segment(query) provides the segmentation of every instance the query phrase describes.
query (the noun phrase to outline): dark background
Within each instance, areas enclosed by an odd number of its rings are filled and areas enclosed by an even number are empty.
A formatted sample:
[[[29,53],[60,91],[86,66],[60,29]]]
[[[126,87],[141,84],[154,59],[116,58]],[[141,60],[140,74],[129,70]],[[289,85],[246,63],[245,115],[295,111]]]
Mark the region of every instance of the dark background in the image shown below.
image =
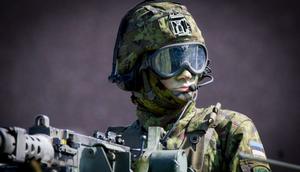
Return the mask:
[[[111,71],[112,55],[114,44],[119,23],[126,11],[140,1],[136,0],[84,1],[51,0],[37,1],[1,1],[0,6],[0,126],[18,126],[27,128],[33,124],[34,118],[39,113],[47,114],[51,120],[51,124],[58,128],[67,128],[90,135],[96,129],[103,131],[109,126],[130,124],[135,118],[135,108],[130,101],[130,93],[123,92],[114,85],[108,82],[107,78]],[[221,101],[223,107],[247,114],[254,122],[260,132],[268,157],[300,164],[300,119],[299,58],[299,10],[296,1],[264,1],[252,0],[210,1],[182,0],[193,15],[204,35],[212,63],[215,81],[212,85],[199,89],[198,106],[207,106]],[[275,168],[274,171],[293,171]]]

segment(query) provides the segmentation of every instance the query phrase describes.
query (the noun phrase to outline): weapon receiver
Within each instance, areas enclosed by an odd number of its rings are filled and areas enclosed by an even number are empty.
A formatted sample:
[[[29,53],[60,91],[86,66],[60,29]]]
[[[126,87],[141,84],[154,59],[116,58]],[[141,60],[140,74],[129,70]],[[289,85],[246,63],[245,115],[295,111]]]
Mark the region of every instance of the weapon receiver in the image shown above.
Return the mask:
[[[45,115],[40,115],[36,117],[33,127],[29,128],[28,133],[25,129],[17,127],[0,128],[0,164],[0,170],[5,172],[26,171],[22,168],[22,164],[29,164],[34,165],[33,171],[58,172],[132,172],[131,163],[139,162],[144,168],[139,168],[138,172],[147,172],[150,168],[152,172],[169,171],[177,171],[175,172],[187,171],[187,159],[184,150],[163,150],[160,143],[161,131],[161,127],[149,127],[148,139],[144,136],[144,140],[148,142],[142,144],[140,148],[132,148],[122,145],[125,141],[121,139],[121,136],[111,132],[104,133],[96,132],[93,137],[80,134],[70,130],[51,127],[49,118]],[[168,164],[161,168],[162,163]],[[143,148],[145,144],[148,148]]]

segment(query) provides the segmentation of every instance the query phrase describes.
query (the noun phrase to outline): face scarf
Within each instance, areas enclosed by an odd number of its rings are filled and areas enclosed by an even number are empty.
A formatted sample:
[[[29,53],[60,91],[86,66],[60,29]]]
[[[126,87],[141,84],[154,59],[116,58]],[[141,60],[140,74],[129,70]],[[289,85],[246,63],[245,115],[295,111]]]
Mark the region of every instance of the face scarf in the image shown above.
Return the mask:
[[[139,93],[133,93],[133,101],[137,106],[137,110],[136,114],[143,127],[146,129],[150,126],[160,126],[166,128],[164,129],[169,129],[171,126],[177,119],[183,108],[189,100],[196,98],[197,91],[193,91],[193,96],[189,96],[186,100],[179,99],[174,92],[168,89],[162,84],[157,76],[153,72],[146,70],[143,76],[144,82],[144,87]],[[185,113],[188,114],[192,112],[195,108],[195,102],[193,102],[187,109]],[[149,86],[145,86],[147,84]]]

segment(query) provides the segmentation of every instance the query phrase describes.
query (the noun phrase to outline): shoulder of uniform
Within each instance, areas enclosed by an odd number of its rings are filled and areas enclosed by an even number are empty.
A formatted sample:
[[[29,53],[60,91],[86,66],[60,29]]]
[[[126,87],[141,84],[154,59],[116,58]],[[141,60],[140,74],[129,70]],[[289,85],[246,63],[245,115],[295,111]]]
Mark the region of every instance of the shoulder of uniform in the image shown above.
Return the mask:
[[[251,120],[247,115],[231,110],[225,109],[221,109],[219,115],[223,116],[227,119],[231,121],[242,122],[246,120]]]
[[[239,128],[240,128],[246,121],[248,125],[250,122],[251,126],[253,122],[252,121],[248,116],[238,112],[231,110],[225,109],[221,109],[218,115],[217,116],[216,124],[217,122],[216,129],[217,130],[224,130],[224,128],[230,127],[230,131],[233,133],[234,132]]]
[[[192,132],[198,130],[202,130],[206,131],[208,127],[207,120],[207,118],[213,111],[214,106],[210,106],[206,108],[196,108],[195,111],[196,111],[194,115],[190,120],[188,124],[187,131],[188,132]]]
[[[238,112],[226,109],[223,109],[220,107],[216,110],[217,105],[211,105],[211,106],[204,108],[196,108],[196,112],[194,117],[191,120],[189,124],[188,131],[198,130],[202,130],[204,128],[211,127],[222,128],[229,125],[230,124],[233,130],[239,127],[243,122],[248,121],[252,122],[250,118],[243,114]],[[209,124],[208,120],[211,118],[214,111],[217,111],[216,116],[213,120],[213,124]]]
[[[205,116],[211,113],[212,111],[213,113],[213,108],[216,106],[212,105],[208,107],[196,108],[196,110],[195,117],[199,118],[197,120],[203,119],[201,120],[203,120]]]

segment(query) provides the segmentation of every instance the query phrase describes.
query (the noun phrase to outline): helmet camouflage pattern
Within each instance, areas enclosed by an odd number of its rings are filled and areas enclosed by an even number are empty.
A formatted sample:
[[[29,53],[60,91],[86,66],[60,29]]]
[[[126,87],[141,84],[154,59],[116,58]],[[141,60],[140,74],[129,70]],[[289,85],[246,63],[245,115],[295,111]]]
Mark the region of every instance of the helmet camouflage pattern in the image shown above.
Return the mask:
[[[122,20],[119,29],[118,35],[115,46],[114,53],[113,71],[109,78],[112,82],[116,82],[121,89],[128,91],[135,91],[135,87],[137,80],[136,76],[138,72],[139,65],[143,59],[147,57],[147,53],[152,52],[164,46],[177,43],[192,42],[196,42],[204,45],[204,40],[200,31],[196,23],[191,15],[183,5],[171,2],[159,1],[146,1],[139,4],[129,11],[127,13]]]

